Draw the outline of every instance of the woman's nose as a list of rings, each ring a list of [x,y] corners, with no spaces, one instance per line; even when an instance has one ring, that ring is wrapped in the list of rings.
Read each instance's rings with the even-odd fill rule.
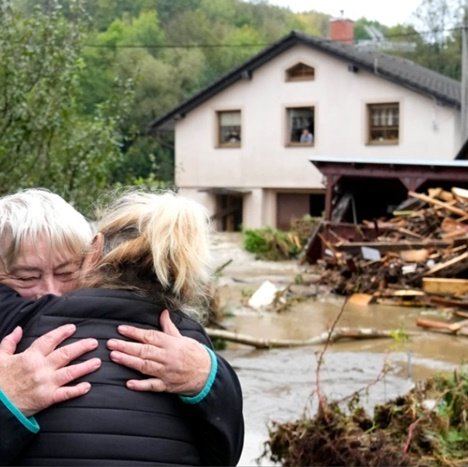
[[[51,275],[52,276],[45,276],[42,278],[40,286],[38,291],[37,298],[39,298],[47,294],[51,294],[55,295],[60,296],[62,295],[61,286],[61,282],[59,281]]]

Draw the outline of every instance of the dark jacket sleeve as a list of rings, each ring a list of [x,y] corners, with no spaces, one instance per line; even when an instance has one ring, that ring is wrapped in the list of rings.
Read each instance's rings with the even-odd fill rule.
[[[237,376],[231,365],[215,352],[217,371],[212,385],[207,395],[198,402],[186,405],[187,410],[197,426],[197,434],[201,448],[202,465],[218,466],[230,466],[237,465],[243,449],[244,437],[243,402],[241,385]],[[213,350],[213,345],[202,327],[197,322],[194,327],[186,329],[180,329],[181,334],[191,337]],[[173,317],[173,321],[177,325],[178,318]]]
[[[24,449],[35,436],[35,432],[27,428],[9,408],[5,405],[4,401],[0,397],[0,465],[11,465],[11,461]]]
[[[220,356],[216,355],[218,366],[216,376],[209,392],[199,403],[189,405],[188,409],[195,418],[199,428],[198,435],[200,440],[199,444],[202,448],[201,456],[203,465],[214,465],[230,466],[237,465],[243,449],[244,435],[243,403],[241,387],[237,376],[229,363]]]
[[[4,395],[0,392],[0,465],[10,465],[13,458],[17,456],[34,437],[38,429],[37,425],[24,417],[20,412],[11,405]],[[0,284],[0,339],[11,332],[16,326],[25,324],[36,311],[36,305],[32,302],[25,301],[12,289],[6,286]]]
[[[34,314],[40,309],[46,305],[56,300],[56,297],[47,294],[37,301],[32,301],[24,299],[14,290],[6,285],[0,284],[0,340],[15,329],[16,326],[25,326]]]

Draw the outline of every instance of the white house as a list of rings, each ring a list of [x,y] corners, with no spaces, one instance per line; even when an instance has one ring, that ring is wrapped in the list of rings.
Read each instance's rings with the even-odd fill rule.
[[[266,225],[287,228],[291,220],[307,213],[319,216],[324,206],[323,177],[309,160],[315,156],[387,160],[436,161],[451,160],[460,149],[460,83],[407,60],[361,49],[344,43],[292,32],[283,38],[152,123],[152,131],[175,128],[175,182],[180,192],[200,201],[212,211],[219,230],[233,230],[241,227],[256,228]],[[300,141],[305,128],[312,136],[312,140]]]

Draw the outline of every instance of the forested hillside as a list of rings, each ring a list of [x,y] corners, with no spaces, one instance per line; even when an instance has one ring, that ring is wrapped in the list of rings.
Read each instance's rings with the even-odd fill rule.
[[[114,185],[143,184],[154,186],[171,186],[173,182],[173,148],[170,134],[153,138],[145,134],[149,122],[243,61],[294,29],[313,35],[327,37],[329,16],[316,12],[296,14],[287,9],[269,5],[263,1],[218,0],[0,0],[0,130],[0,194],[25,186],[37,185],[46,186],[72,200],[82,209],[89,211],[92,203],[102,190]],[[449,75],[460,77],[460,29],[454,29],[435,39],[411,27],[398,25],[389,28],[364,18],[356,22],[356,39],[369,39],[368,25],[376,26],[386,35],[396,41],[412,41],[417,46],[408,56]],[[423,25],[441,16],[430,11],[429,6],[450,0],[424,0],[420,14]],[[451,10],[447,13],[455,23],[462,17],[460,11]]]

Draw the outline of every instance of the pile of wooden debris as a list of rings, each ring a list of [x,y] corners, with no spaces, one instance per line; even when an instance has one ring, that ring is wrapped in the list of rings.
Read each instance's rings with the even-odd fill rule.
[[[457,316],[468,317],[468,294],[468,190],[454,187],[449,191],[440,188],[430,189],[427,194],[409,192],[410,198],[393,213],[392,219],[365,221],[360,224],[351,224],[324,222],[319,224],[310,238],[306,250],[304,260],[319,267],[322,284],[326,284],[335,293],[348,296],[349,300],[366,304],[375,302],[414,306],[438,306],[453,307]],[[451,323],[433,323],[421,320],[418,324],[426,328],[458,333],[468,332],[468,327],[448,327]]]
[[[319,224],[309,240],[305,257],[308,262],[320,264],[322,271],[322,282],[330,286],[334,292],[343,295],[350,295],[357,292],[371,295],[373,299],[393,297],[403,301],[421,299],[425,284],[436,278],[464,278],[468,273],[468,190],[457,188],[447,191],[439,188],[430,190],[428,194],[409,193],[411,197],[404,208],[394,212],[394,217],[386,220],[365,221],[360,225],[325,222]]]

